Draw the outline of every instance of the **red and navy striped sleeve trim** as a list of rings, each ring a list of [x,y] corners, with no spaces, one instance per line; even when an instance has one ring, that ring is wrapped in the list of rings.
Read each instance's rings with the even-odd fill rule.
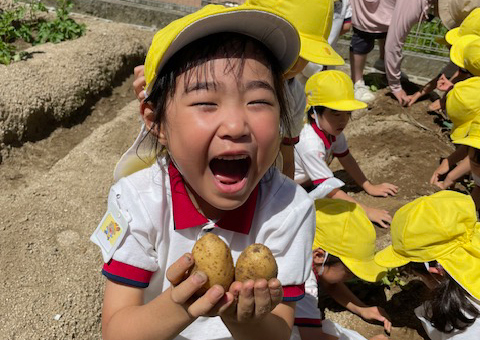
[[[333,153],[333,156],[339,158],[344,157],[349,154],[349,149],[347,149],[347,150],[341,153]]]
[[[305,295],[305,286],[306,285],[303,284],[299,285],[283,286],[283,301],[285,302],[289,302],[301,300]]]
[[[345,18],[344,21],[344,23],[351,23],[352,19],[350,16],[349,18]]]
[[[154,272],[149,271],[136,267],[120,262],[112,260],[107,263],[105,263],[102,270],[102,274],[106,276],[110,280],[126,284],[132,286],[140,288],[144,288],[148,287],[151,278]]]
[[[301,327],[316,327],[321,328],[322,326],[322,321],[321,319],[301,318],[295,318],[294,323],[294,325]]]
[[[282,144],[285,145],[294,145],[298,143],[299,141],[299,136],[291,138],[284,137],[282,141]]]

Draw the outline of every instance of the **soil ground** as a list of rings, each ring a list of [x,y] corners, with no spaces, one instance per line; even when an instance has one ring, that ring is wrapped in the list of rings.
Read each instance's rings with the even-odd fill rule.
[[[137,116],[138,104],[134,99],[131,76],[107,96],[98,100],[88,117],[69,127],[58,128],[45,139],[16,148],[11,148],[0,166],[0,274],[0,308],[1,312],[0,339],[100,339],[101,302],[104,280],[100,273],[102,260],[98,249],[87,239],[104,213],[108,189],[112,183],[112,172],[116,161],[135,139],[138,128]],[[435,188],[428,183],[440,157],[447,156],[453,149],[442,126],[442,121],[439,116],[427,113],[428,99],[420,102],[409,108],[400,108],[385,88],[377,91],[377,99],[369,109],[354,113],[345,133],[352,153],[368,178],[375,183],[390,182],[400,186],[397,197],[383,198],[370,197],[356,187],[340,168],[338,162],[332,163],[337,176],[347,182],[346,190],[362,203],[386,209],[392,214],[401,206],[417,197],[435,192]],[[394,327],[391,339],[423,340],[424,334],[413,313],[413,308],[420,304],[425,293],[424,286],[413,278],[406,287],[371,285],[356,282],[351,284],[352,288],[365,302],[383,306],[392,318]],[[344,311],[327,299],[322,304],[326,309],[327,317],[368,337],[382,332],[382,327],[370,324]],[[390,241],[388,230],[377,227],[378,248],[384,248]],[[366,82],[378,82],[383,76],[370,74]]]

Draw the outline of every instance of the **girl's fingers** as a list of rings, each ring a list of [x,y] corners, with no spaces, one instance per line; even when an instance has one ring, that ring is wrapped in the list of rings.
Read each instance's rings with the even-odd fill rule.
[[[248,281],[244,282],[238,299],[237,308],[237,319],[240,323],[251,319],[255,311],[254,283],[253,279]]]
[[[254,285],[255,309],[255,315],[254,313],[255,318],[262,318],[271,311],[271,305],[272,307],[268,283],[265,279],[261,279],[256,281]]]
[[[184,280],[186,272],[190,269],[194,262],[192,255],[187,253],[181,257],[167,269],[166,276],[170,283],[175,286]]]
[[[283,301],[283,288],[279,280],[277,279],[270,279],[268,283],[272,308],[272,310],[279,304]]]
[[[136,80],[139,76],[143,76],[144,74],[144,65],[139,65],[134,68],[134,77]]]
[[[194,318],[208,314],[215,308],[217,304],[222,298],[225,294],[223,287],[219,285],[214,285],[201,297],[199,298],[189,306],[187,310],[190,315]],[[227,302],[226,300],[222,305]],[[233,301],[233,299],[229,302]]]
[[[184,281],[176,286],[172,288],[171,297],[174,302],[178,304],[184,304],[191,298],[193,294],[201,288],[207,281],[207,275],[204,273],[199,271],[194,273]],[[222,289],[222,296],[223,294],[223,287]],[[207,295],[208,292],[203,296]]]

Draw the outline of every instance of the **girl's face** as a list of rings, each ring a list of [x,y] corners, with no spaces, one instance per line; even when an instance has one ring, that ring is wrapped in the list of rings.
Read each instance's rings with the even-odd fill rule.
[[[318,122],[321,129],[330,135],[336,136],[340,134],[345,128],[351,116],[351,111],[340,111],[332,110],[328,108],[325,108],[323,114],[318,115]]]
[[[274,161],[279,151],[280,139],[280,108],[274,87],[271,71],[257,58],[247,52],[242,70],[240,67],[241,59],[218,57],[192,71],[193,76],[187,78],[185,73],[177,77],[175,95],[167,102],[166,113],[166,122],[160,128],[159,140],[168,150],[184,178],[193,200],[208,218],[220,218],[223,210],[232,210],[242,205]]]
[[[313,251],[313,257],[314,269],[319,277],[325,282],[329,284],[334,284],[344,282],[349,280],[355,277],[355,276],[343,263],[339,258],[329,255],[325,258],[326,253],[322,248],[318,248]]]

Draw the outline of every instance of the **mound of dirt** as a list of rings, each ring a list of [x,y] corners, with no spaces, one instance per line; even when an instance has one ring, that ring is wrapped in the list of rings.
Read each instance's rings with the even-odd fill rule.
[[[132,73],[133,67],[142,63],[154,32],[130,25],[114,23],[85,16],[76,15],[74,19],[87,25],[87,34],[78,39],[56,44],[49,43],[31,47],[26,50],[28,56],[27,60],[14,63],[8,66],[0,65],[0,137],[0,152],[7,145],[17,145],[28,140],[38,140],[45,137],[57,126],[84,114],[101,93],[108,91],[121,80]]]

